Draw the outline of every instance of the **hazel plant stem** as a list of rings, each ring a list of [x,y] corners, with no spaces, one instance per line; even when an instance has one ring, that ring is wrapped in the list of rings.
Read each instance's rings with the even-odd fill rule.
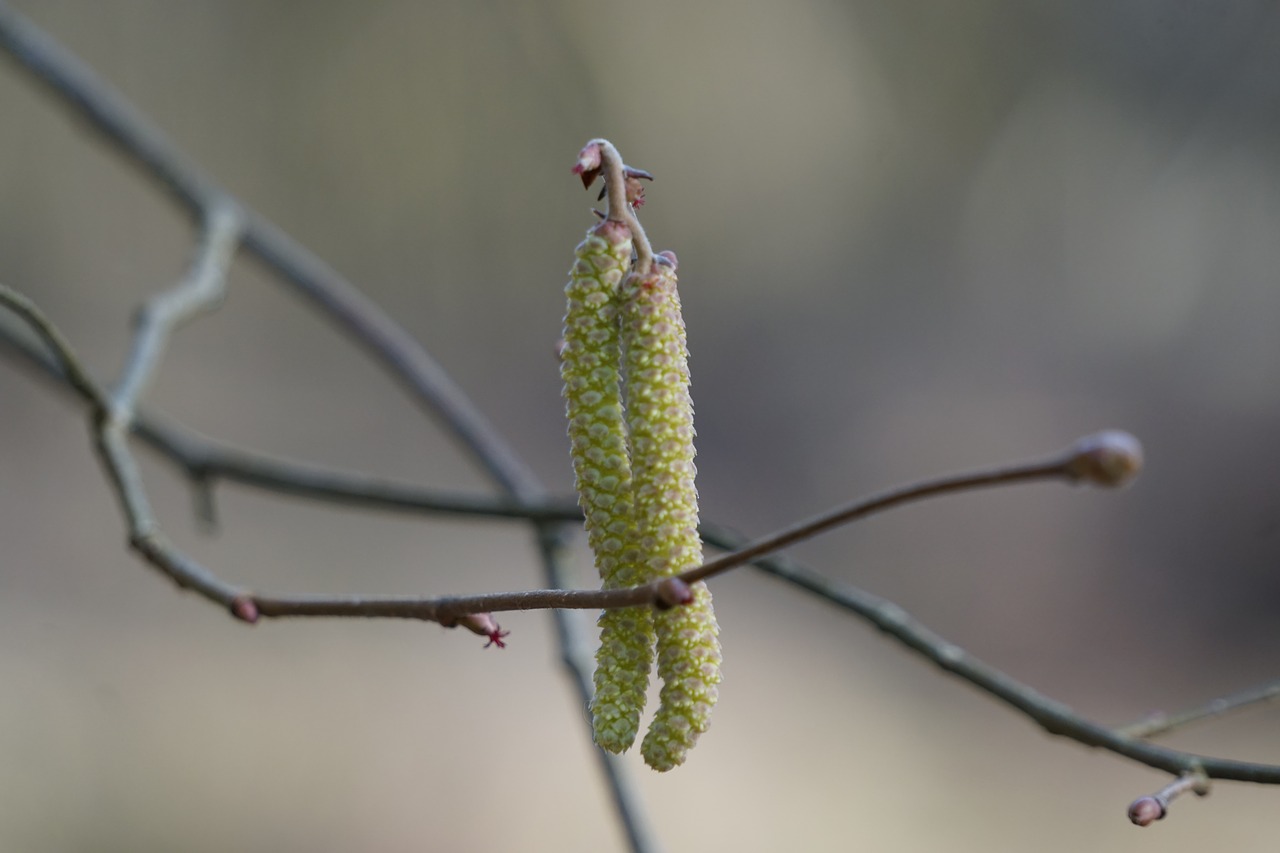
[[[594,145],[599,147],[606,187],[608,204],[605,218],[625,223],[630,229],[636,255],[633,271],[642,275],[647,274],[652,266],[654,255],[651,244],[626,195],[626,176],[627,168],[615,146],[606,139],[595,139],[588,143],[588,147]]]
[[[629,588],[598,590],[547,589],[503,593],[429,598],[409,596],[280,596],[254,595],[217,580],[211,573],[168,548],[162,540],[149,537],[138,549],[182,584],[224,604],[234,601],[233,612],[242,619],[246,613],[270,617],[340,616],[408,618],[449,623],[469,614],[546,609],[602,609],[667,603],[662,591],[664,580]],[[1070,481],[1099,480],[1093,470],[1107,439],[1125,446],[1131,437],[1104,433],[1085,437],[1066,450],[1047,459],[923,481],[860,500],[745,545],[675,576],[687,583],[704,580],[842,524],[894,507],[936,496],[1020,482],[1061,479]],[[22,318],[50,348],[58,370],[99,418],[111,407],[105,393],[88,374],[60,331],[24,296],[0,284],[0,303]],[[130,496],[135,476],[127,471],[112,476],[127,508],[138,505]],[[130,456],[119,442],[107,442],[109,469]],[[135,533],[155,534],[148,518],[134,523]],[[27,350],[31,360],[49,370],[54,367]],[[177,448],[176,442],[160,447]]]
[[[1045,460],[923,481],[856,502],[756,541],[674,576],[688,584],[727,572],[773,551],[870,514],[926,498],[1014,483],[1048,480],[1099,481],[1085,471],[1087,461],[1133,441],[1124,434],[1102,433],[1084,437],[1067,450]],[[662,588],[669,579],[628,588],[588,590],[551,589],[431,598],[396,596],[292,596],[285,598],[254,597],[263,616],[375,616],[424,619],[430,621],[452,620],[468,614],[545,609],[599,609],[668,604]]]
[[[1280,784],[1280,767],[1198,755],[1152,745],[1124,728],[1114,730],[1093,722],[972,656],[915,621],[898,605],[846,584],[838,583],[783,556],[753,558],[754,567],[807,591],[867,621],[918,654],[1031,719],[1049,733],[1106,750],[1146,765],[1181,775],[1200,769],[1207,777],[1265,784]],[[26,321],[55,353],[49,358],[0,328],[0,337],[13,345],[16,351],[91,404],[106,397],[88,376],[58,330],[23,296],[0,285],[0,302]],[[260,602],[265,616],[360,616],[430,619],[449,607],[432,607],[433,601],[407,597],[376,597],[262,596],[240,602]],[[1101,471],[1098,437],[1090,436],[1073,445],[1084,450],[1066,465],[1028,462],[1026,469],[1041,468],[1046,479],[1097,480],[1096,472]],[[155,441],[157,435],[180,436],[177,427],[160,428],[144,417],[133,427],[158,450],[183,466],[187,457],[174,454],[177,447],[184,447],[201,459],[200,437],[183,435],[177,445]],[[917,499],[940,494],[937,481],[925,481],[860,503],[862,515],[905,502],[912,494]],[[702,525],[704,541],[715,547],[757,550],[761,543],[741,545],[743,537],[713,525]],[[592,590],[576,593],[551,592],[596,607],[586,596],[636,594],[638,605],[649,592],[641,589],[605,592]],[[292,477],[288,463],[277,462],[269,472],[245,482],[271,487],[273,477]],[[1013,469],[949,478],[950,488],[959,490],[963,481],[987,480],[1017,471]],[[611,775],[626,803],[633,796],[625,776]],[[217,602],[223,599],[196,586],[196,591]],[[234,587],[214,579],[222,591],[237,592]],[[149,560],[165,559],[161,552],[144,553]],[[431,501],[425,497],[417,509],[432,510]],[[536,504],[527,510],[533,515],[546,511]],[[317,492],[301,489],[299,493],[318,498]],[[444,604],[453,607],[468,600],[458,599]],[[462,617],[445,617],[442,622],[459,621]],[[577,663],[589,668],[589,657]],[[1248,693],[1266,691],[1265,685]],[[532,600],[525,596],[521,609]],[[568,648],[581,647],[576,640]]]
[[[603,609],[668,603],[662,588],[670,579],[630,588],[590,590],[551,589],[433,598],[402,596],[280,596],[254,595],[231,586],[169,547],[159,536],[146,510],[145,497],[135,493],[140,487],[135,464],[122,441],[103,440],[104,454],[114,483],[131,520],[131,541],[145,556],[181,584],[227,606],[240,618],[342,616],[409,618],[448,623],[472,614],[543,609]],[[1059,479],[1075,481],[1089,477],[1084,462],[1097,455],[1100,435],[1083,438],[1067,451],[1041,461],[924,481],[855,502],[752,543],[674,576],[689,584],[718,575],[773,551],[876,512],[926,498],[1016,482]],[[100,421],[112,404],[83,367],[59,330],[25,297],[0,284],[0,302],[20,317],[50,346],[59,367]]]

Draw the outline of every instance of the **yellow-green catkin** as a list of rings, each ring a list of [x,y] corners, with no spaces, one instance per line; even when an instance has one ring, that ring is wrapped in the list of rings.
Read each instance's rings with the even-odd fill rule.
[[[575,479],[590,545],[604,588],[629,587],[645,581],[636,559],[631,472],[620,388],[619,286],[631,262],[632,242],[630,230],[623,222],[605,220],[590,230],[576,251],[576,259],[566,291],[567,301],[561,369],[566,402]],[[627,750],[635,741],[653,659],[654,632],[651,608],[623,608],[604,611],[599,620],[601,639],[594,678],[595,693],[591,705],[594,739],[602,748],[615,753]]]
[[[635,517],[641,557],[650,580],[675,574],[701,564],[702,552],[699,534],[693,421],[685,331],[677,290],[674,256],[659,257],[648,275],[631,274],[624,282],[621,331],[630,440]],[[658,669],[661,678],[660,705],[640,748],[646,762],[661,772],[681,765],[699,736],[708,728],[721,677],[721,652],[709,588],[702,582],[692,585],[693,601],[654,613]]]

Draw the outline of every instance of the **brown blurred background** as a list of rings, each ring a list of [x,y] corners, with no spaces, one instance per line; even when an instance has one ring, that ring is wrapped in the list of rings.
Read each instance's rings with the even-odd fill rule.
[[[704,516],[756,534],[894,482],[1050,451],[1097,427],[1126,427],[1145,441],[1148,470],[1121,494],[1042,485],[919,505],[795,549],[824,572],[889,596],[958,643],[1086,713],[1117,723],[1275,677],[1280,651],[1280,13],[1272,3],[1014,2],[297,3],[26,0],[14,3],[117,86],[221,182],[349,276],[418,335],[558,494],[572,489],[555,361],[565,274],[594,202],[568,171],[583,141],[602,134],[657,177],[642,215],[657,248],[678,252],[692,354]],[[622,845],[544,614],[509,615],[510,649],[481,651],[479,638],[430,625],[328,621],[241,626],[132,559],[76,411],[25,372],[0,363],[0,850],[223,851],[610,850]],[[1227,783],[1145,832],[1123,819],[1129,799],[1165,784],[1164,776],[1047,736],[830,607],[745,570],[714,584],[727,657],[717,721],[684,768],[660,777],[629,758],[668,850],[1272,850],[1277,791]],[[148,404],[212,436],[304,460],[485,492],[486,481],[376,366],[254,262],[239,261],[224,309],[179,333]],[[192,244],[187,219],[5,60],[0,66],[0,280],[35,297],[104,378],[120,369],[135,305],[179,275]],[[221,530],[200,533],[185,483],[151,458],[146,469],[162,524],[182,546],[229,578],[269,591],[449,593],[539,586],[539,568],[522,525],[381,516],[220,487]],[[1171,739],[1187,749],[1278,762],[1277,710],[1261,709]]]

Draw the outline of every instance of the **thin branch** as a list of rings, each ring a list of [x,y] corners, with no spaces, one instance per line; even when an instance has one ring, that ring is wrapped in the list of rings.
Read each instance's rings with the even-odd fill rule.
[[[160,364],[169,335],[179,325],[216,306],[225,294],[226,276],[240,236],[242,220],[235,208],[218,203],[209,211],[202,232],[202,243],[185,278],[172,289],[159,293],[147,301],[139,313],[132,349],[121,379],[112,394],[113,418],[123,430],[132,421],[138,400]]]
[[[547,609],[598,609],[663,604],[663,580],[636,587],[617,589],[551,589],[435,597],[407,596],[327,596],[305,595],[273,596],[240,592],[232,596],[238,602],[252,601],[254,617],[363,617],[406,618],[448,623],[470,614]],[[1059,479],[1075,481],[1084,477],[1081,461],[1103,452],[1132,454],[1128,438],[1105,434],[1083,438],[1071,447],[1044,460],[922,481],[849,504],[745,545],[676,576],[687,584],[707,579],[747,563],[763,555],[887,508],[942,495],[1014,483]],[[150,523],[140,483],[124,483],[119,490],[139,503],[133,510],[139,533],[150,532]],[[181,438],[166,447],[182,446],[191,454],[191,439]],[[227,605],[227,588],[217,588],[215,600]],[[279,473],[284,464],[275,461],[274,468]],[[127,464],[116,465],[121,471],[131,470]],[[202,478],[210,475],[208,469],[200,468]],[[304,479],[315,472],[309,470],[300,475]],[[1126,472],[1136,471],[1136,461]],[[559,547],[557,538],[550,551]]]
[[[647,275],[653,263],[654,255],[651,244],[627,196],[627,181],[628,173],[650,177],[647,172],[632,169],[626,165],[616,147],[606,139],[599,138],[590,141],[582,151],[585,156],[599,155],[599,167],[603,170],[608,203],[605,218],[626,223],[630,230],[636,253],[635,270],[638,275]]]
[[[916,621],[900,606],[858,588],[829,579],[784,556],[760,557],[762,549],[795,540],[802,530],[812,531],[901,504],[953,491],[1037,478],[1074,480],[1089,477],[1082,471],[1098,468],[1100,445],[1096,437],[1087,437],[1052,459],[921,483],[890,491],[753,543],[728,529],[705,523],[701,530],[706,543],[731,552],[693,571],[701,572],[709,566],[722,572],[748,558],[760,570],[818,596],[867,621],[903,645],[1030,718],[1049,733],[1113,752],[1152,767],[1179,775],[1201,770],[1209,777],[1280,785],[1280,767],[1202,756],[1145,743],[1138,735],[1098,724],[976,658]],[[651,603],[654,595],[645,586],[628,590],[544,590],[495,596],[424,598],[404,597],[281,597],[255,596],[250,599],[263,616],[376,616],[450,621],[466,613],[547,606],[592,608],[616,605],[623,597],[635,604]],[[196,447],[201,440],[169,427],[176,446]],[[542,546],[558,561],[560,547],[553,539]],[[276,462],[272,473],[289,476],[290,465]],[[562,648],[582,647],[571,636]],[[562,620],[556,623],[575,630],[573,622]],[[589,697],[589,687],[579,690],[580,697]],[[17,350],[33,357],[28,347]],[[1244,705],[1243,693],[1234,701]],[[156,445],[164,453],[169,445]],[[433,509],[426,501],[420,509]],[[272,485],[265,476],[261,485]],[[589,659],[577,663],[589,667]]]
[[[8,330],[4,330],[6,339],[32,363],[37,364],[49,373],[59,378],[97,413],[107,409],[107,395],[98,384],[90,377],[69,343],[61,333],[26,296],[0,283],[0,303],[24,321],[46,347],[47,352],[42,352],[26,342],[7,334]]]
[[[1112,431],[1088,435],[1065,450],[1043,460],[924,480],[840,507],[744,546],[680,575],[688,583],[709,578],[726,570],[836,527],[889,508],[948,494],[1017,483],[1028,483],[1040,480],[1064,479],[1074,483],[1084,479],[1105,485],[1119,485],[1135,474],[1142,463],[1142,456],[1132,435]],[[1108,479],[1090,461],[1103,455],[1108,458],[1101,464],[1117,466]]]
[[[530,503],[509,498],[445,491],[358,473],[350,473],[253,452],[222,444],[161,420],[153,415],[141,416],[137,428],[139,437],[192,479],[209,487],[221,479],[288,495],[374,509],[515,520],[581,522],[582,512],[573,500],[546,500]]]
[[[1174,731],[1190,725],[1239,711],[1253,705],[1272,701],[1280,697],[1280,681],[1273,681],[1217,698],[1195,707],[1172,713],[1156,713],[1135,722],[1119,727],[1118,731],[1130,737],[1147,739]]]
[[[1135,800],[1128,809],[1128,816],[1135,825],[1144,827],[1167,816],[1168,809],[1173,800],[1187,793],[1194,793],[1200,797],[1206,796],[1210,789],[1209,779],[1203,771],[1197,769],[1186,773],[1155,793]]]
[[[920,623],[897,604],[850,585],[832,580],[784,556],[757,559],[754,564],[760,569],[792,585],[800,587],[865,620],[916,653],[1030,718],[1048,733],[1074,740],[1084,745],[1104,749],[1146,765],[1178,775],[1202,769],[1209,777],[1280,785],[1280,766],[1213,758],[1152,745],[1092,721],[973,656]],[[719,547],[733,548],[742,546],[744,539],[726,530],[709,530],[708,541]]]

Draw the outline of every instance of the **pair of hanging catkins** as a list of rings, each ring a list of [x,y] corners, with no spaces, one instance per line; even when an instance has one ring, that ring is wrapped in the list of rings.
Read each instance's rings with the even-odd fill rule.
[[[574,169],[586,186],[603,176],[609,200],[607,211],[578,247],[568,286],[562,368],[575,480],[590,545],[604,588],[633,587],[677,574],[701,563],[691,404],[685,331],[676,284],[676,259],[669,251],[654,256],[633,209],[644,201],[640,180],[651,176],[626,166],[607,140],[593,140],[584,148]],[[662,772],[679,765],[708,724],[720,680],[721,654],[710,592],[703,581],[691,585],[689,601],[663,609],[647,606],[605,610],[598,621],[601,632],[591,707],[594,739],[604,749],[617,753],[629,749],[637,735],[655,652],[662,685],[658,708],[640,748],[647,764]]]

